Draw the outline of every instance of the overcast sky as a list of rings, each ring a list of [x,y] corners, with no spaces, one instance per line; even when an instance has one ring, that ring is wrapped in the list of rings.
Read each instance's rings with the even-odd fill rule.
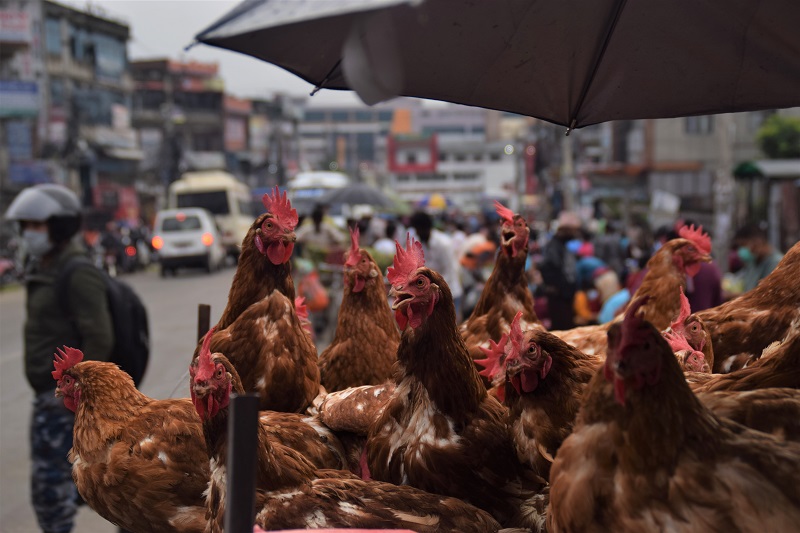
[[[198,44],[186,53],[184,49],[200,31],[206,28],[239,3],[239,0],[90,0],[55,0],[84,10],[88,3],[103,10],[109,18],[121,20],[130,25],[131,39],[128,44],[129,58],[134,59],[165,57],[177,59],[217,62],[226,85],[226,91],[238,96],[267,98],[276,92],[307,95],[314,87],[299,78],[273,65],[239,53]],[[361,103],[355,95],[349,91],[322,90],[309,100],[312,105],[347,104]]]

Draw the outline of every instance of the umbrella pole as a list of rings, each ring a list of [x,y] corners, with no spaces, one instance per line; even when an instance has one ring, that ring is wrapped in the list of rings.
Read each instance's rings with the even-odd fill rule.
[[[253,394],[240,395],[232,394],[230,400],[230,415],[228,423],[228,446],[226,479],[227,491],[226,497],[227,505],[224,519],[225,531],[231,533],[253,532],[255,499],[255,484],[258,417],[259,397]]]

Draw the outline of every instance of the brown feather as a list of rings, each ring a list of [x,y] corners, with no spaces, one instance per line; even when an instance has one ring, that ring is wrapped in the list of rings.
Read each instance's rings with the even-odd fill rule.
[[[82,497],[92,509],[108,520],[128,531],[201,532],[205,526],[203,493],[209,481],[207,454],[200,421],[189,399],[153,400],[137,391],[130,377],[113,364],[86,360],[65,372],[73,377],[80,386],[81,398],[76,412],[73,447],[70,454],[75,482]]]

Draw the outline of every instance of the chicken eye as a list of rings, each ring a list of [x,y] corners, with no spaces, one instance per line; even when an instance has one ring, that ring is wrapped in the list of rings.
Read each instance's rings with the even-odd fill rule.
[[[65,385],[67,385],[71,384],[71,378],[69,376],[65,376],[63,379]]]
[[[218,368],[216,372],[216,376],[217,378],[221,378],[223,375],[223,370],[222,368]]]
[[[424,286],[424,279],[422,278],[418,278],[416,282],[416,285],[421,288],[422,287]]]
[[[535,345],[530,345],[528,349],[528,353],[530,354],[534,354],[536,351]]]
[[[273,225],[271,222],[266,222],[265,226],[267,230],[272,229]]]

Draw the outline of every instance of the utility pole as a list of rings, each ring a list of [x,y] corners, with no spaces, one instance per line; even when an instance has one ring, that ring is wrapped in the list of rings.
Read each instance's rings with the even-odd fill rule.
[[[568,211],[573,210],[575,206],[575,202],[573,189],[574,175],[573,148],[573,137],[567,134],[562,137],[561,147],[562,161],[560,179],[564,204],[564,210]]]
[[[735,137],[735,124],[732,114],[722,114],[716,116],[719,127],[719,161],[715,176],[715,181],[713,189],[714,195],[713,253],[718,265],[723,272],[727,272],[727,255],[730,245],[732,226],[734,181],[732,174],[733,163],[732,142]]]

